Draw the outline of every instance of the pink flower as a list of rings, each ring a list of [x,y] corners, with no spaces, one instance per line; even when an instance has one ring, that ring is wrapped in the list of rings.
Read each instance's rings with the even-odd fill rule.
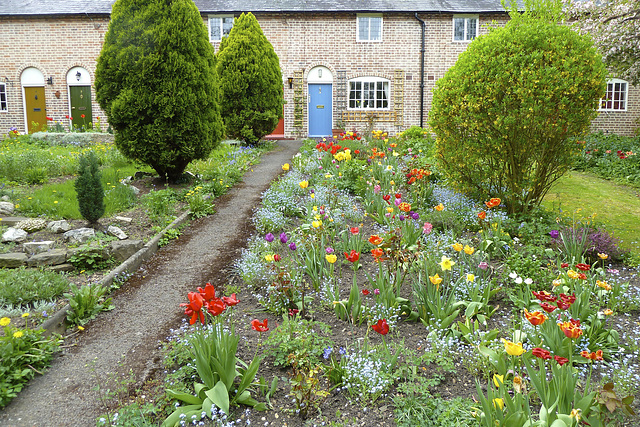
[[[375,185],[374,188],[374,194],[379,194],[379,193],[381,190],[381,186],[379,185]]]
[[[428,234],[431,232],[433,227],[431,223],[427,222],[425,222],[423,226],[423,233]]]

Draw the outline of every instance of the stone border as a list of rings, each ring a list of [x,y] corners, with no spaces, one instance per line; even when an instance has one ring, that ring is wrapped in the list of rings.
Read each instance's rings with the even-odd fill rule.
[[[168,230],[175,228],[187,221],[190,211],[187,211],[181,215],[157,234],[138,251],[100,280],[98,283],[104,286],[109,286],[113,281],[116,276],[124,272],[128,272],[132,273],[138,269],[142,263],[151,258],[159,249],[158,245],[161,238],[165,235]],[[66,318],[71,305],[67,304],[47,319],[40,327],[45,329],[45,334],[50,335],[53,333],[63,334],[66,330]]]

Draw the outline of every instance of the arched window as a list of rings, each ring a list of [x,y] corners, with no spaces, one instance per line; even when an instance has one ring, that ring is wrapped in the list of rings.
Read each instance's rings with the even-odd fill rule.
[[[349,105],[348,109],[366,110],[379,109],[389,109],[389,80],[377,77],[360,77],[349,80]]]

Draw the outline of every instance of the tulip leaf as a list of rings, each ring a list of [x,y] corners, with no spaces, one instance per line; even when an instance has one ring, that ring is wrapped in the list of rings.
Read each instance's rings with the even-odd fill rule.
[[[180,400],[188,404],[193,405],[197,405],[202,404],[202,400],[196,396],[186,393],[182,392],[178,392],[168,389],[166,389],[167,394],[172,398]]]
[[[163,421],[161,427],[173,427],[181,421],[180,415],[196,410],[201,409],[201,405],[187,405],[189,406],[180,407],[175,410],[172,414]]]
[[[221,379],[212,389],[206,391],[207,397],[219,408],[226,414],[229,414],[229,397],[228,393],[227,388]]]

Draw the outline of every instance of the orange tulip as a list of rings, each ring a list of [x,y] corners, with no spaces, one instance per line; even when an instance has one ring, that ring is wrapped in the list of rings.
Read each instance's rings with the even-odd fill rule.
[[[479,219],[484,220],[486,217],[486,212],[484,211],[482,211],[477,214],[477,215]]]
[[[383,242],[383,240],[380,236],[376,235],[373,235],[368,239],[370,243],[374,245],[378,245]]]
[[[526,308],[524,311],[525,316],[530,323],[535,326],[538,326],[544,323],[548,318],[545,314],[540,311],[529,312]]]
[[[562,323],[558,323],[558,325],[561,329],[563,332],[568,338],[575,339],[581,336],[583,333],[582,329],[578,326],[573,323],[569,322],[564,322]]]

